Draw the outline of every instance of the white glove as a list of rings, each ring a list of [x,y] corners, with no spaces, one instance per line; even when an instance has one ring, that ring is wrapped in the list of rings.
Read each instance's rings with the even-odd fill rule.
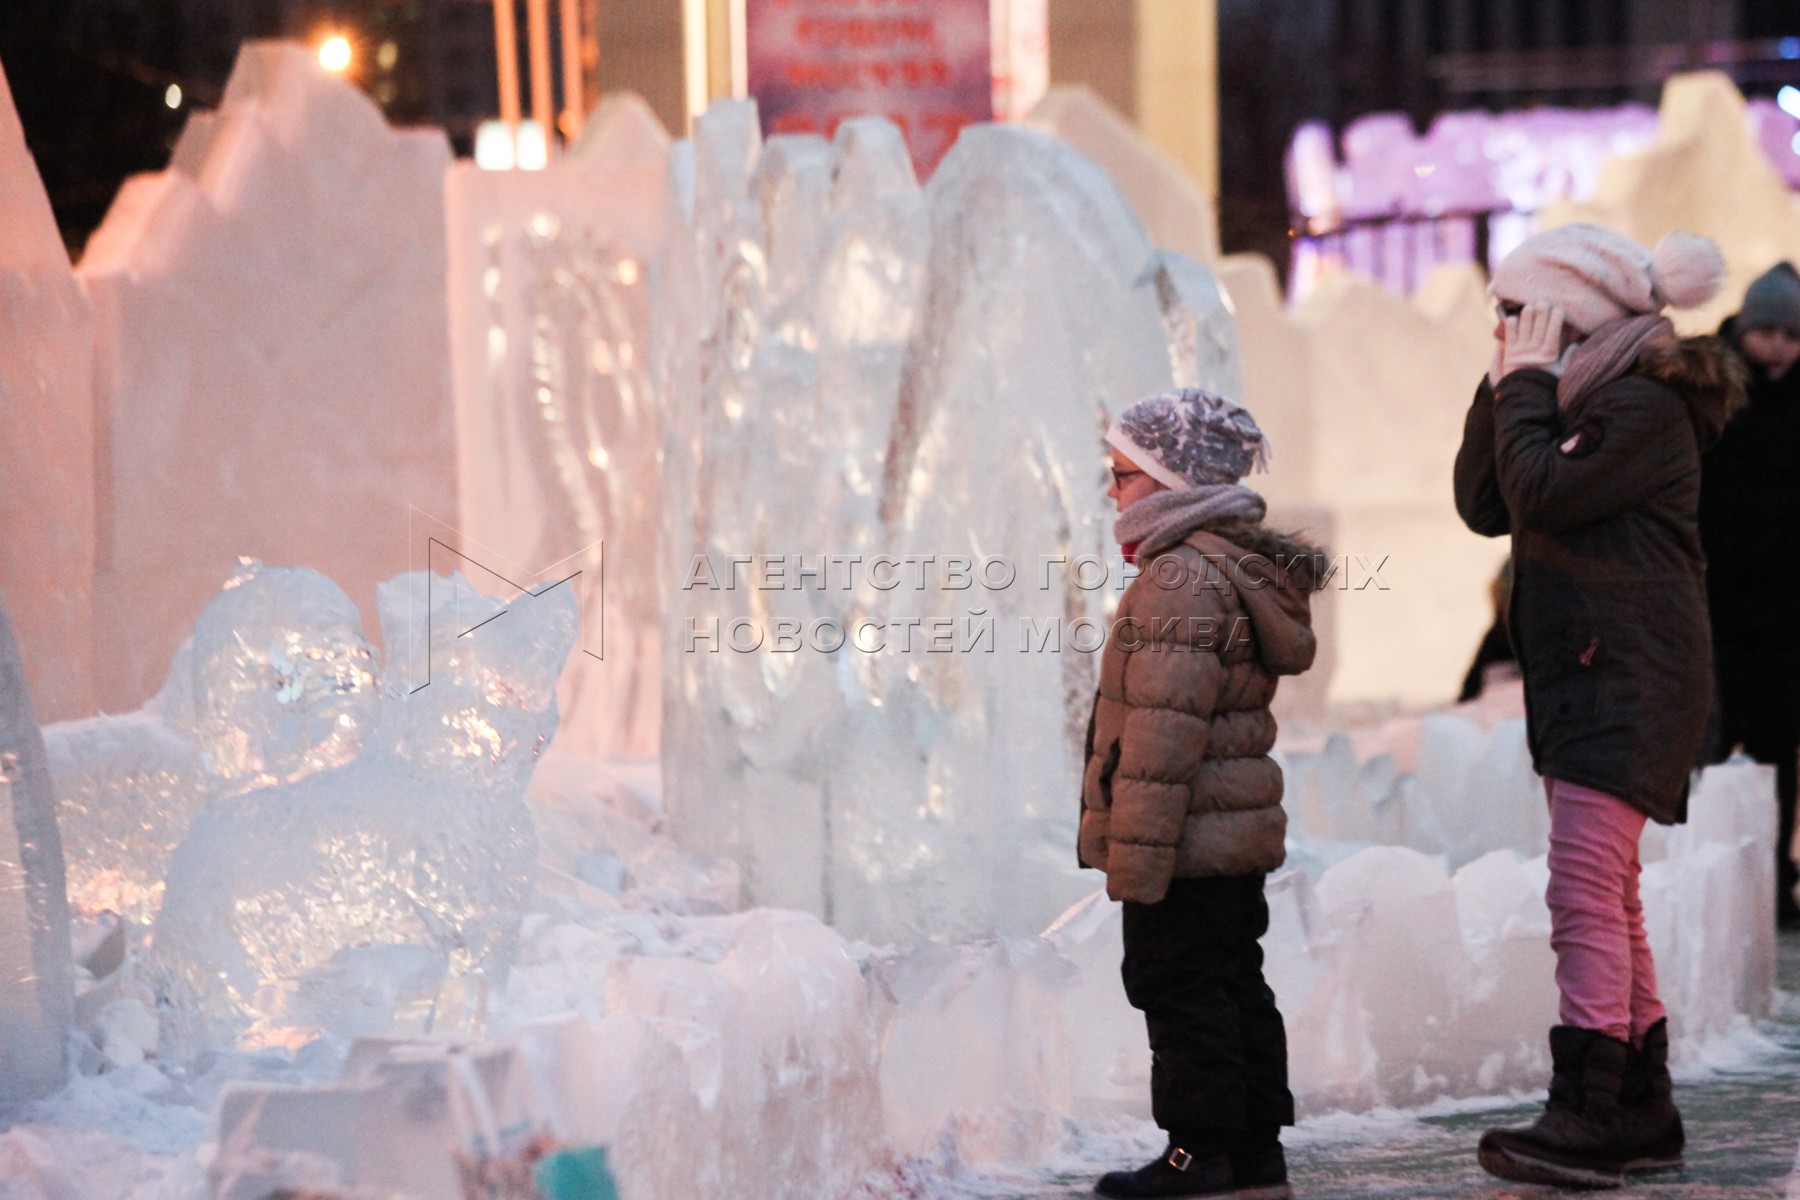
[[[1562,336],[1564,317],[1560,309],[1544,304],[1526,304],[1518,315],[1504,318],[1505,335],[1500,361],[1502,378],[1520,369],[1548,366],[1555,363],[1563,353]]]

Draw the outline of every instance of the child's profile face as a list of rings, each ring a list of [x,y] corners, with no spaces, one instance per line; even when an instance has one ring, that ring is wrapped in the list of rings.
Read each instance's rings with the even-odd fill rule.
[[[1156,491],[1163,490],[1163,485],[1147,474],[1132,460],[1122,452],[1114,448],[1110,450],[1111,460],[1112,483],[1105,494],[1114,501],[1117,510],[1121,513],[1132,504]]]
[[[1763,327],[1743,331],[1739,338],[1739,346],[1745,357],[1762,368],[1773,378],[1780,378],[1800,360],[1800,336],[1789,330],[1777,327]]]

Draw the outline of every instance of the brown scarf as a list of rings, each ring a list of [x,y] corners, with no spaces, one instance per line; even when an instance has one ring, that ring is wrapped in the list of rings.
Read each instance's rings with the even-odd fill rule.
[[[1565,410],[1578,398],[1624,376],[1635,366],[1641,354],[1651,343],[1675,336],[1673,326],[1667,318],[1656,314],[1646,314],[1619,319],[1601,326],[1578,345],[1572,354],[1558,384],[1557,397],[1559,410]]]

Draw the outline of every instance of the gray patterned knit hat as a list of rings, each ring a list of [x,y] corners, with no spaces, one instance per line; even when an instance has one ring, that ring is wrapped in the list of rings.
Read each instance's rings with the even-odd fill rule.
[[[1247,410],[1209,393],[1192,388],[1164,391],[1135,402],[1108,429],[1106,441],[1126,454],[1153,478],[1174,490],[1236,483],[1253,470],[1267,469],[1269,454],[1267,439]]]

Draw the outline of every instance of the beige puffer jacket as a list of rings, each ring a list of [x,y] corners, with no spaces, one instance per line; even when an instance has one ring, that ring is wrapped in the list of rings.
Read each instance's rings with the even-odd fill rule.
[[[1106,871],[1109,897],[1151,903],[1162,900],[1172,878],[1271,872],[1285,859],[1282,771],[1269,756],[1277,731],[1269,707],[1281,675],[1300,674],[1312,664],[1316,648],[1308,604],[1316,575],[1315,549],[1255,525],[1226,530],[1233,540],[1202,531],[1147,561],[1124,595],[1102,658],[1101,677],[1087,741],[1079,851],[1083,865]]]

